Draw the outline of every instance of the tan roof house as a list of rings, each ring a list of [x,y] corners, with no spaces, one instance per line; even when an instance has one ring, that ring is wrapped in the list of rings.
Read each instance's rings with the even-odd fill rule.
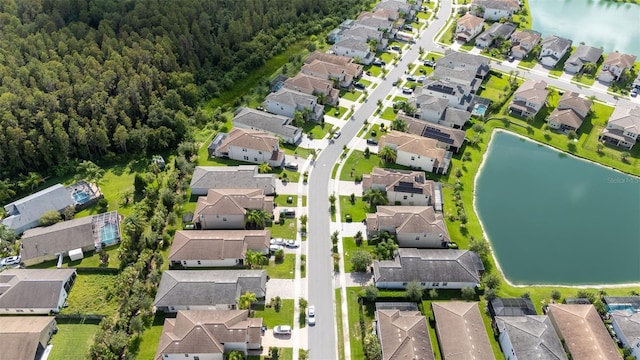
[[[21,360],[40,359],[48,345],[49,341],[56,330],[56,324],[55,317],[43,316],[11,316],[9,317],[0,317],[0,359],[13,360],[11,359]]]
[[[640,105],[638,105],[627,103],[620,103],[615,108],[607,123],[606,127],[602,132],[600,136],[600,140],[612,145],[624,148],[629,150],[635,145],[637,140],[640,136]]]
[[[587,360],[606,359],[611,360],[618,359],[622,359],[617,348],[598,313],[593,305],[565,304],[550,304],[548,313],[553,325],[564,344],[572,359],[577,360]]]
[[[541,38],[541,34],[538,32],[530,30],[517,30],[511,35],[510,39],[512,44],[511,55],[518,59],[522,59],[527,56],[532,49],[540,42]]]
[[[545,81],[526,80],[515,92],[512,100],[509,106],[510,113],[519,116],[527,118],[528,117],[535,117],[545,104],[549,93],[546,89],[547,85]]]
[[[301,69],[300,72],[307,75],[323,79],[327,79],[331,81],[336,81],[340,87],[348,88],[353,84],[354,76],[348,73],[346,68],[347,67],[319,60],[314,60],[313,62],[304,64]]]
[[[262,325],[262,318],[250,318],[247,310],[199,311],[178,311],[176,318],[169,318],[165,320],[157,351],[154,359],[159,360],[173,358],[192,359],[196,356],[203,359],[223,360],[224,354],[234,351],[240,351],[246,355],[249,350],[260,350],[262,343],[261,329]]]
[[[485,24],[484,19],[483,19],[468,12],[457,20],[456,27],[455,35],[457,40],[465,42],[468,42],[482,32]]]
[[[273,197],[269,196],[265,196],[261,189],[210,189],[206,197],[199,197],[194,214],[194,221],[200,229],[245,229],[245,216],[248,210],[263,210],[269,214],[272,214],[274,208]]]
[[[370,189],[377,189],[385,191],[390,204],[396,204],[414,206],[432,206],[438,211],[442,211],[442,188],[441,184],[431,180],[427,180],[424,172],[418,171],[409,171],[393,169],[385,169],[375,167],[370,174],[363,175],[362,184],[364,192]]]
[[[169,258],[170,264],[174,266],[191,267],[224,267],[243,266],[246,254],[250,250],[264,254],[268,254],[271,235],[270,230],[181,230],[176,232],[171,247]]]
[[[387,146],[396,151],[396,159],[394,163],[425,171],[445,174],[448,170],[452,153],[440,147],[436,140],[393,130],[380,138],[379,149],[382,149]]]
[[[552,111],[547,120],[548,121],[549,127],[563,131],[576,131],[582,124],[585,119],[588,115],[592,105],[591,101],[581,97],[579,93],[566,91],[560,98],[557,108]]]
[[[390,233],[396,235],[400,247],[439,248],[445,248],[451,240],[442,213],[436,213],[432,206],[377,206],[377,213],[367,214],[366,222],[367,232],[369,236],[385,231]]]
[[[279,139],[267,132],[249,129],[234,128],[228,133],[218,133],[209,146],[209,152],[212,157],[219,157],[258,164],[267,163],[273,167],[280,167],[284,164],[285,155],[284,151],[279,148]]]
[[[407,123],[407,128],[406,132],[409,133],[437,140],[438,142],[438,146],[456,153],[459,151],[463,144],[467,133],[464,130],[456,129],[438,124],[431,123],[403,115],[396,116]]]
[[[619,80],[625,70],[629,70],[633,67],[637,57],[636,55],[624,54],[616,51],[611,53],[610,53],[604,61],[600,72],[598,76],[598,80],[605,83],[608,83]]]
[[[339,90],[333,87],[333,82],[326,78],[320,78],[300,72],[295,77],[287,79],[284,83],[284,87],[293,90],[316,96],[323,95],[327,104],[336,104],[339,98]]]
[[[381,344],[383,360],[402,360],[406,359],[419,360],[431,360],[435,359],[426,322],[426,318],[418,311],[403,311],[392,309],[385,309],[375,311],[377,333]]]
[[[432,302],[432,307],[436,323],[436,331],[439,341],[441,354],[444,360],[450,359],[461,360],[489,360],[495,358],[489,340],[479,309],[478,302],[447,301],[449,302]]]
[[[351,75],[352,78],[358,78],[362,75],[363,71],[363,66],[359,64],[353,62],[353,59],[347,57],[316,51],[308,56],[305,60],[305,64],[311,64],[313,61],[318,60],[322,62],[330,63],[341,66],[345,69],[347,74]]]

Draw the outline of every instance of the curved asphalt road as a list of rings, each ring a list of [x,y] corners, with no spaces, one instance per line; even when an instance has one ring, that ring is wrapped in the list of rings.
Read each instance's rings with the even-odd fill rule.
[[[354,115],[355,120],[351,121],[341,129],[342,136],[322,151],[309,175],[309,194],[308,205],[309,211],[308,236],[308,303],[316,306],[317,324],[308,328],[308,342],[310,359],[327,360],[337,358],[335,310],[334,309],[333,264],[331,256],[329,198],[328,184],[331,180],[331,173],[341,154],[343,146],[356,136],[364,121],[373,115],[377,107],[377,100],[383,100],[393,90],[392,81],[403,76],[408,64],[418,59],[420,45],[426,52],[437,49],[437,45],[433,43],[433,37],[444,26],[452,8],[451,1],[443,1],[438,12],[438,19],[434,20],[410,49],[406,51],[397,66],[392,67],[387,76],[374,90],[369,92],[367,102],[363,103]]]

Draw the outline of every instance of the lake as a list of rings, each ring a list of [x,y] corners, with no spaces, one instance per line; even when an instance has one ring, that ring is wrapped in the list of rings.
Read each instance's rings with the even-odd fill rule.
[[[574,157],[542,145],[505,132],[495,132],[493,136],[476,182],[476,209],[505,277],[515,284],[562,284],[566,285],[640,283],[640,179]]]
[[[603,0],[528,0],[533,23],[532,28],[544,36],[552,34],[573,40],[573,44],[577,45],[581,42],[594,47],[603,47],[605,54],[615,50],[625,53],[630,53],[640,57],[640,29],[638,25],[640,18],[640,4],[619,3]]]

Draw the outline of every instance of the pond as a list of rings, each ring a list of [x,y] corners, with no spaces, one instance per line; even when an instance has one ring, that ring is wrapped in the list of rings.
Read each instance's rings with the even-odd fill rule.
[[[493,136],[475,184],[475,207],[505,277],[514,284],[562,284],[567,285],[640,283],[640,179],[585,161],[506,132],[495,132]]]
[[[627,3],[620,3],[604,0],[528,0],[533,23],[533,30],[540,32],[544,36],[552,34],[573,40],[573,44],[577,45],[581,42],[594,47],[603,47],[605,54],[615,50],[640,56],[640,31],[638,27],[638,21],[640,17],[640,5]]]

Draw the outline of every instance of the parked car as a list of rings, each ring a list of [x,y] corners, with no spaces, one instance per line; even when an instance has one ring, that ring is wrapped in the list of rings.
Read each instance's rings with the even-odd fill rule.
[[[411,76],[407,76],[407,81],[410,81],[415,82],[416,80],[416,78],[415,77],[410,75]]]
[[[280,210],[280,215],[281,217],[292,218],[296,216],[295,213],[295,209],[287,208]]]
[[[285,246],[288,248],[297,248],[301,245],[299,243],[294,240],[286,240],[285,242]]]
[[[378,145],[378,141],[374,138],[368,138],[366,141],[367,144],[370,145]]]
[[[402,90],[403,94],[406,94],[411,95],[413,93],[413,89],[412,89],[408,87],[403,87]]]
[[[638,93],[638,90],[635,88],[630,91],[630,95],[633,97],[637,97]]]
[[[408,31],[412,31],[414,30],[412,25],[406,24],[408,25],[404,25],[404,30]]]
[[[276,335],[290,335],[291,333],[291,326],[287,325],[279,325],[274,327],[273,332]]]
[[[419,83],[424,83],[425,79],[426,81],[426,76],[420,76],[415,80]]]
[[[296,163],[288,162],[284,164],[284,168],[290,170],[297,171],[298,169],[298,164]]]
[[[333,138],[333,139],[337,139],[341,136],[341,132],[339,131],[338,131],[334,133]]]
[[[308,324],[311,326],[316,324],[316,317],[315,310],[315,306],[309,306],[308,309]]]
[[[361,83],[357,82],[355,84],[354,82],[354,87],[358,89],[362,89],[361,90],[365,89],[365,85]]]
[[[283,250],[285,246],[279,245],[274,244],[269,246],[269,250],[272,254],[278,251],[279,250]]]
[[[455,242],[448,242],[447,245],[449,249],[458,249],[459,247],[457,243]]]
[[[510,56],[506,59],[510,62],[512,62],[516,59],[515,58],[514,56]]]
[[[18,254],[18,256],[13,256],[5,258],[3,264],[0,264],[0,265],[5,266],[15,265],[20,264],[21,260],[21,258]]]
[[[401,51],[401,48],[398,46],[392,46],[391,49],[395,51]]]
[[[284,239],[280,238],[273,238],[270,240],[270,244],[273,245],[278,245],[282,246],[285,245],[286,241]]]
[[[430,60],[426,60],[425,62],[424,60],[424,66],[431,67],[435,67],[436,63],[435,62]]]
[[[384,61],[377,59],[372,62],[372,65],[377,66],[384,66],[387,64]]]
[[[398,84],[398,80],[394,80],[396,81],[393,81],[392,85],[395,86],[399,85]]]

